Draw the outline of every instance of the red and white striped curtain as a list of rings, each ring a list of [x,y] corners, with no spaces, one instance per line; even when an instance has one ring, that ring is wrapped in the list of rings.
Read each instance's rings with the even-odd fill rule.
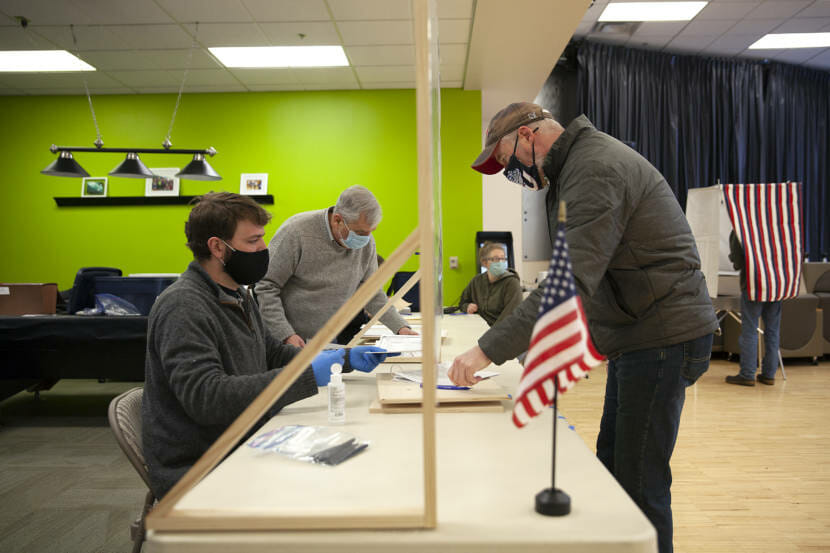
[[[747,294],[751,301],[776,301],[796,296],[799,288],[803,255],[802,224],[802,183],[786,182],[762,184],[723,184],[726,207],[734,229],[744,247]]]

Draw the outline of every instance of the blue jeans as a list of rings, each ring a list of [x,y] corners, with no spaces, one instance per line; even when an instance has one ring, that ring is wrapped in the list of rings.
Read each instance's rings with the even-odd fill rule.
[[[669,463],[676,440],[685,394],[685,388],[691,385],[708,369],[713,336],[709,334],[696,339],[673,345],[624,353],[609,361],[605,400],[597,444],[597,456],[656,528],[660,553],[673,552],[673,527],[670,490],[672,479]]]
[[[759,318],[763,317],[764,327],[764,338],[765,350],[762,365],[762,376],[769,378],[774,378],[778,368],[780,335],[781,301],[767,302],[758,302],[749,300],[745,290],[742,290],[741,299],[741,334],[739,339],[740,353],[740,377],[754,380],[758,361],[758,335],[757,331]]]

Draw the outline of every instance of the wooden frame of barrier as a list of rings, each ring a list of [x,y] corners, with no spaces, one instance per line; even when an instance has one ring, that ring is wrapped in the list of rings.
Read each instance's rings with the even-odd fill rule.
[[[436,337],[441,308],[435,301],[441,297],[435,288],[441,268],[440,252],[436,258],[436,242],[440,251],[440,225],[436,223],[435,199],[440,197],[440,181],[436,192],[433,184],[440,175],[434,132],[438,114],[435,95],[438,59],[437,52],[437,9],[434,0],[413,0],[414,30],[416,45],[416,94],[419,204],[419,225],[379,268],[332,317],[296,356],[217,440],[146,517],[146,529],[154,531],[182,531],[395,528],[434,528],[437,520],[436,492],[435,410],[436,386],[426,386],[423,390],[423,442],[424,498],[423,509],[375,512],[360,512],[356,508],[341,514],[321,516],[286,516],[238,514],[231,510],[185,511],[174,509],[180,499],[218,464],[310,364],[312,360],[366,304],[420,246],[422,327],[423,345],[423,374],[425,381],[435,381],[438,350]]]

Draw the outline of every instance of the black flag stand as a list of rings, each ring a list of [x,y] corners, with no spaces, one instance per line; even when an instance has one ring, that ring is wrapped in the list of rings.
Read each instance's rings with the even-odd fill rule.
[[[535,508],[536,512],[548,516],[563,516],[569,514],[571,506],[570,497],[561,490],[556,488],[555,482],[556,462],[556,437],[558,422],[558,386],[554,378],[553,422],[553,431],[551,487],[543,490],[535,496]]]

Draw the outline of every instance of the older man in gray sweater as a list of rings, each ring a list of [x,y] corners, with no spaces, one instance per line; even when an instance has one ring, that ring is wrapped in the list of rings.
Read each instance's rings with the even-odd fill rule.
[[[382,216],[380,205],[368,189],[355,185],[342,192],[335,206],[326,209],[301,213],[288,218],[277,231],[269,244],[271,262],[265,276],[255,287],[262,315],[274,337],[287,344],[302,347],[377,269],[377,254],[372,232],[377,228]],[[389,309],[379,320],[396,334],[415,334],[395,309]],[[372,314],[381,309],[388,298],[379,290],[366,307]]]

